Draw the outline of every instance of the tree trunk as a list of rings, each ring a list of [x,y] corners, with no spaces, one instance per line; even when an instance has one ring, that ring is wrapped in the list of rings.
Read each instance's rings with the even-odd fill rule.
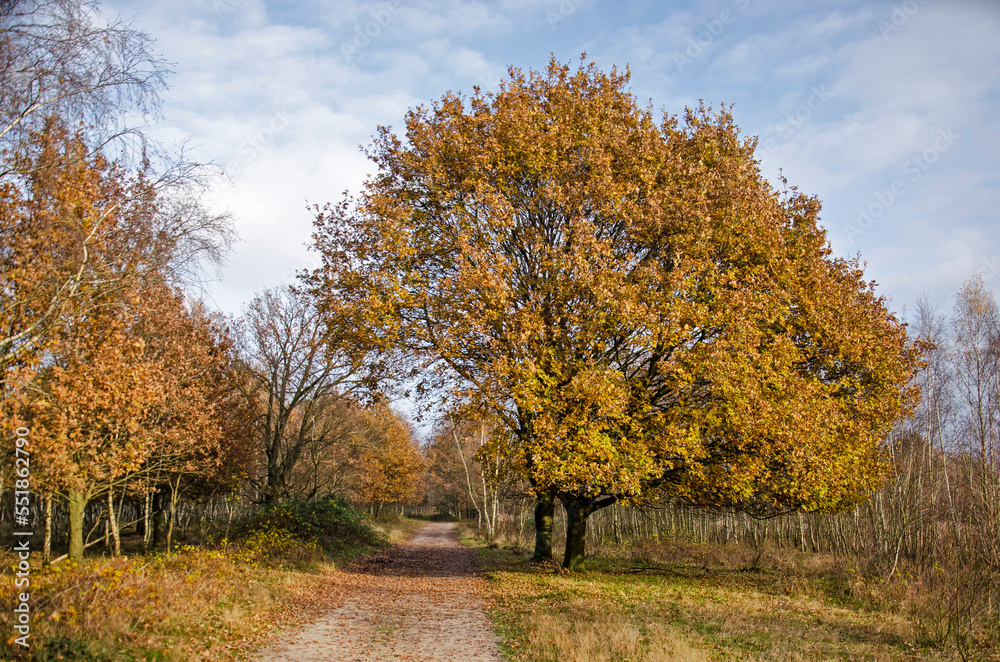
[[[178,476],[175,483],[171,485],[171,491],[169,509],[169,520],[167,532],[166,548],[168,555],[171,551],[172,541],[175,520],[177,515],[177,503],[179,496],[179,490],[180,476]]]
[[[152,544],[153,548],[159,545],[162,539],[162,527],[163,495],[158,491],[153,494],[152,505]]]
[[[84,525],[84,513],[89,500],[84,492],[71,491],[67,495],[67,500],[69,512],[69,522],[70,528],[68,556],[78,562],[83,561],[84,547],[83,533]]]
[[[555,496],[552,491],[539,493],[534,511],[536,532],[535,549],[532,561],[538,562],[553,560],[552,543],[552,531],[555,508]]]
[[[267,485],[262,496],[262,503],[269,504],[276,502],[278,489],[277,484],[277,469],[273,468],[269,465],[268,470]]]
[[[52,524],[52,493],[45,494],[45,519],[44,523],[45,527],[44,533],[43,552],[43,561],[47,566],[51,561]]]
[[[565,553],[562,567],[567,570],[578,571],[584,569],[586,532],[588,518],[595,508],[589,499],[564,501],[567,517],[567,528]]]
[[[153,493],[147,489],[144,498],[144,505],[143,518],[141,523],[142,527],[143,547],[144,551],[148,552],[152,548],[153,542]]]
[[[271,431],[267,451],[267,471],[266,486],[261,499],[264,504],[271,504],[276,502],[284,482],[282,472],[282,466],[289,463],[286,457],[284,463],[280,457],[285,428],[284,424],[279,424],[275,429]]]
[[[800,549],[804,554],[807,550],[806,543],[804,516],[800,511],[798,514],[797,512],[798,521],[800,544]]]
[[[108,521],[113,539],[113,556],[117,557],[121,555],[121,543],[120,532],[114,506],[113,490],[109,488],[108,497]]]

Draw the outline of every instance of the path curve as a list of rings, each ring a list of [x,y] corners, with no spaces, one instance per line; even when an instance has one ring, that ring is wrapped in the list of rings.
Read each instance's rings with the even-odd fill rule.
[[[259,662],[368,661],[381,660],[494,662],[501,659],[494,634],[480,598],[486,588],[472,551],[459,545],[453,524],[430,522],[406,542],[350,566],[330,579],[345,596],[339,606],[311,624],[283,636],[282,641],[263,652]]]

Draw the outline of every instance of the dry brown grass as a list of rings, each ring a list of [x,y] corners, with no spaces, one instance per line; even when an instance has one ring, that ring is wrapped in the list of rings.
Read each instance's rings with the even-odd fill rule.
[[[66,660],[166,660],[182,662],[205,660],[234,660],[255,647],[273,628],[303,620],[331,606],[338,598],[329,580],[337,565],[374,548],[361,546],[345,550],[337,562],[316,560],[315,551],[269,533],[248,538],[250,544],[215,550],[185,547],[172,554],[111,558],[89,558],[79,565],[69,561],[47,568],[32,567],[31,651],[37,658],[45,649],[62,651]],[[0,558],[4,570],[0,579],[0,628],[9,635],[13,630],[12,620],[15,592],[11,569],[16,561],[11,553],[3,553]],[[379,526],[392,542],[407,537],[421,523],[400,519]],[[10,640],[0,642],[0,660],[28,660],[27,651]]]
[[[640,622],[622,613],[607,613],[605,602],[591,598],[570,599],[562,610],[546,613],[537,613],[532,616],[532,634],[520,651],[521,659],[538,660],[558,660],[562,662],[591,662],[595,660],[646,660],[650,662],[707,662],[712,659],[705,652],[694,647],[672,626],[666,623]]]
[[[540,568],[527,563],[526,550],[511,548],[490,549],[480,544],[480,554],[490,581],[494,614],[512,660],[764,660],[769,661],[870,660],[880,662],[925,662],[959,659],[959,650],[928,641],[904,610],[878,609],[859,595],[862,583],[844,562],[830,557],[731,546],[720,547],[679,542],[656,542],[632,548],[599,550],[584,573],[565,573],[552,566]],[[967,659],[988,660],[999,659],[987,650]]]
[[[285,618],[305,608],[330,568],[310,572],[283,570],[237,562],[223,552],[186,548],[178,553],[149,557],[90,559],[79,565],[69,562],[46,569],[36,568],[32,574],[33,613],[31,623],[31,644],[36,654],[48,647],[69,646],[75,656],[66,659],[126,659],[215,660],[232,659],[241,641]],[[12,633],[13,582],[9,576],[3,578],[0,594],[0,628]],[[0,644],[4,659],[26,659],[23,649],[9,641]],[[10,567],[10,558],[3,559],[5,567]]]

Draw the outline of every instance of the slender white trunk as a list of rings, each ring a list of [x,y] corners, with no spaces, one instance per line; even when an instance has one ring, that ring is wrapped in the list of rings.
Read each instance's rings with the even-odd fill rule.
[[[176,517],[176,509],[179,496],[179,486],[181,478],[179,474],[176,479],[175,483],[171,484],[171,491],[169,513],[169,518],[166,545],[168,555],[172,549],[172,539],[174,527],[174,521]]]
[[[47,564],[51,563],[52,520],[52,494],[50,493],[45,495],[45,525],[43,547],[43,562]]]
[[[107,497],[108,505],[108,523],[113,539],[113,556],[121,556],[121,544],[120,533],[118,525],[118,520],[115,512],[113,490],[110,486]]]

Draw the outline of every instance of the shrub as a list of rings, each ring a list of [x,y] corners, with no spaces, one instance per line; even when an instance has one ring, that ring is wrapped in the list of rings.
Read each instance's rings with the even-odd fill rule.
[[[329,496],[315,499],[283,502],[272,505],[252,515],[237,526],[235,531],[238,544],[237,559],[270,565],[277,561],[297,563],[313,561],[321,553],[335,555],[355,547],[371,545],[379,546],[385,543],[384,535],[374,529],[367,516],[354,509],[343,499]]]
[[[235,562],[251,565],[263,565],[271,567],[282,565],[300,566],[316,561],[320,555],[318,545],[315,540],[300,540],[287,531],[280,529],[263,529],[250,533],[241,541],[231,556]]]

